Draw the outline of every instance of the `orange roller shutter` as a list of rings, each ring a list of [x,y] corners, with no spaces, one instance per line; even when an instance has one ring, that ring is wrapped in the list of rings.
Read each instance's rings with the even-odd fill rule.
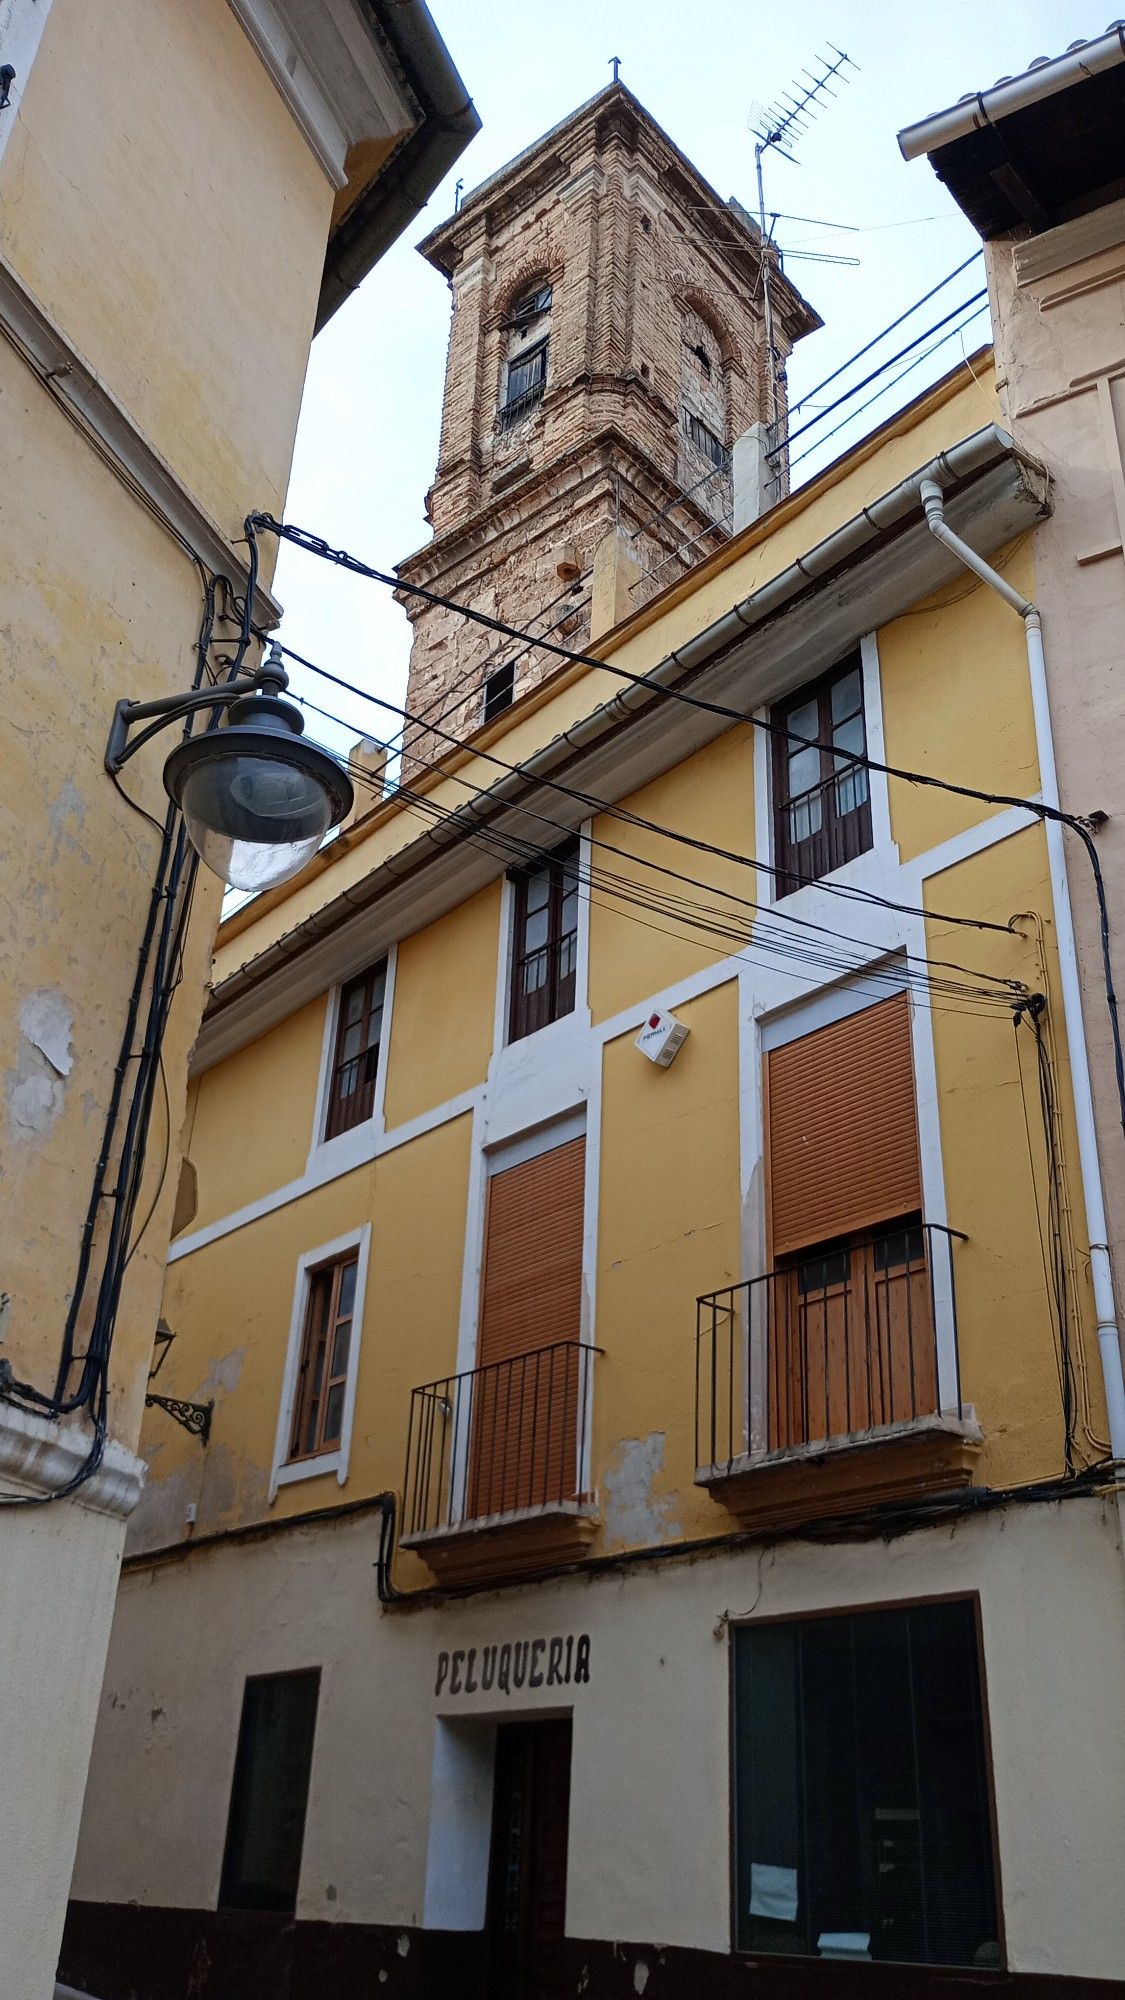
[[[489,1182],[485,1257],[478,1367],[562,1340],[579,1338],[581,1307],[585,1137],[581,1137],[492,1176]]]
[[[773,1258],[921,1210],[921,1190],[908,996],[903,992],[766,1053],[771,1241]]]
[[[581,1323],[585,1138],[579,1138],[495,1175],[490,1179],[477,1372],[473,1378],[469,1500],[469,1514],[478,1518],[542,1506],[574,1497],[581,1378],[577,1345]]]

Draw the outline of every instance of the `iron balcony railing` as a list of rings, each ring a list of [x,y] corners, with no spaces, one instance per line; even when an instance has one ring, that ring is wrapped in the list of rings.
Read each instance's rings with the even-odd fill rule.
[[[567,1339],[418,1387],[412,1392],[404,1491],[404,1535],[441,1533],[475,1520],[492,1519],[582,1500],[588,1489],[589,1427],[595,1346]]]
[[[777,811],[776,865],[777,871],[776,895],[782,896],[807,882],[819,879],[850,862],[872,845],[870,796],[867,770],[849,765],[805,791],[781,801]]]
[[[941,1414],[963,1417],[954,1289],[953,1242],[968,1240],[943,1226],[912,1220],[804,1253],[743,1284],[702,1296],[697,1302],[696,1389],[696,1466],[701,1471],[720,1472],[741,1461],[908,1424]]]

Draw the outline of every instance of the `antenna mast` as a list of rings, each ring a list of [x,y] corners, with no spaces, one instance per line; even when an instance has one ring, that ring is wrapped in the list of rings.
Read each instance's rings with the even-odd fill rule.
[[[824,106],[825,99],[836,96],[832,80],[849,80],[841,75],[846,65],[857,66],[847,54],[829,43],[827,54],[814,60],[814,70],[802,70],[800,78],[767,109],[752,128],[755,138],[755,160],[762,253],[763,310],[767,360],[768,422],[776,426],[778,415],[778,355],[774,345],[770,247],[767,231],[762,157],[772,148],[793,164],[797,164],[792,148]]]

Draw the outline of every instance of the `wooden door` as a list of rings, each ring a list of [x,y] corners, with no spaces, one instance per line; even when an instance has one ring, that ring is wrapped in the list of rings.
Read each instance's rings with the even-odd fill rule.
[[[569,1720],[505,1725],[498,1729],[488,1912],[486,2000],[561,2000],[566,1988],[562,1949],[565,1931],[571,1732]]]
[[[913,1420],[937,1411],[937,1369],[931,1284],[924,1232],[916,1219],[911,1218],[881,1231],[795,1256],[773,1278],[769,1335],[769,1449],[778,1449]]]

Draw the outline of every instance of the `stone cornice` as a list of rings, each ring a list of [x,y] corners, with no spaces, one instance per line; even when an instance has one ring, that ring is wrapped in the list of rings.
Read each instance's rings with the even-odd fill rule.
[[[533,535],[536,513],[557,510],[559,495],[585,476],[615,469],[625,460],[632,480],[658,508],[683,495],[675,480],[659,468],[624,432],[609,424],[494,499],[455,528],[436,534],[432,541],[397,565],[396,572],[406,583],[432,584],[516,527]],[[682,502],[703,528],[711,523],[711,517],[688,497]]]
[[[229,0],[229,5],[287,105],[293,119],[334,188],[341,189],[347,182],[346,156],[353,145],[366,138],[399,136],[418,123],[418,115],[354,0],[321,0],[313,8],[296,0]]]
[[[39,1416],[7,1402],[0,1402],[0,1482],[32,1497],[48,1498],[60,1492],[82,1469],[88,1457],[91,1439],[85,1431]],[[147,1472],[143,1461],[112,1439],[106,1444],[101,1464],[73,1495],[74,1502],[86,1509],[125,1520],[137,1504]]]

